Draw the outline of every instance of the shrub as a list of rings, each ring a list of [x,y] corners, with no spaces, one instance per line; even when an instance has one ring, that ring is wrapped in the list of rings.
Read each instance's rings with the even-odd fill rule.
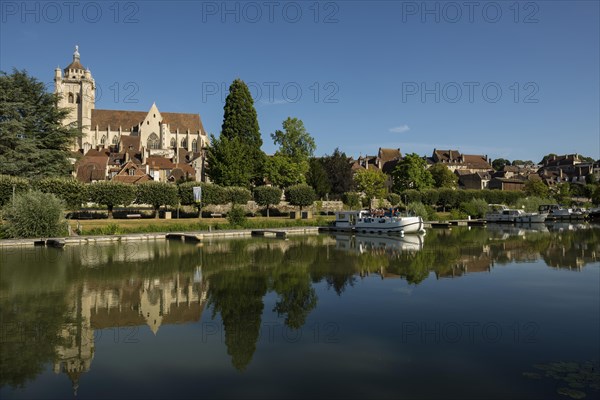
[[[36,189],[42,192],[54,194],[63,201],[69,209],[79,209],[83,202],[87,201],[88,197],[86,185],[79,181],[73,178],[66,178],[49,177],[34,181],[32,186]]]
[[[227,195],[229,200],[232,204],[238,204],[242,205],[245,204],[252,199],[252,195],[250,191],[246,188],[242,187],[232,187],[234,186],[226,188]]]
[[[423,203],[419,202],[412,202],[407,205],[407,212],[421,217],[425,220],[428,220],[429,218],[430,211]]]
[[[423,203],[427,205],[433,206],[437,205],[439,198],[439,190],[433,189],[426,189],[422,191],[421,198]]]
[[[470,201],[464,202],[460,204],[460,210],[464,212],[467,215],[472,216],[476,218],[483,218],[488,211],[488,206],[487,202],[483,199],[471,199]]]
[[[136,203],[141,204],[148,204],[152,205],[155,211],[155,218],[159,218],[159,208],[164,205],[169,205],[173,206],[177,204],[178,200],[178,191],[176,186],[171,183],[150,181],[151,182],[144,182],[137,186],[137,194]]]
[[[234,204],[229,212],[227,216],[228,221],[231,226],[243,226],[246,221],[246,217],[244,209],[241,206]]]
[[[26,192],[29,188],[29,182],[27,179],[5,175],[0,175],[0,207],[4,206],[5,204],[9,203],[12,198],[13,194],[13,186],[14,188],[15,194],[22,193]]]
[[[304,184],[300,184],[289,187],[287,190],[286,197],[289,203],[295,206],[299,206],[301,211],[304,206],[312,205],[316,198],[316,194],[314,190],[311,186]]]
[[[404,199],[405,204],[407,204],[415,202],[422,202],[422,196],[420,192],[414,189],[409,189],[400,193],[402,199]]]
[[[465,219],[467,218],[467,214],[466,214],[462,211],[458,209],[452,209],[450,212],[450,219],[455,219],[453,220],[460,219]]]
[[[254,188],[253,195],[254,199],[258,205],[266,207],[267,213],[267,217],[269,217],[269,206],[274,205],[279,203],[281,199],[282,192],[280,188],[269,186],[261,186]]]
[[[343,202],[352,210],[361,207],[361,198],[359,194],[355,192],[345,192],[343,196]]]
[[[63,236],[67,235],[67,224],[63,217],[64,209],[64,203],[54,195],[37,191],[32,191],[25,193],[21,193],[15,196],[14,202],[9,203],[3,210],[3,216],[6,221],[3,227],[5,236],[15,238],[44,237]]]
[[[387,199],[393,207],[396,207],[400,204],[401,200],[401,196],[395,193],[389,193],[387,197]]]
[[[444,188],[446,189],[440,189],[438,193],[439,197],[438,204],[442,207],[444,211],[448,208],[454,208],[457,206],[458,194],[457,190],[450,189]]]
[[[90,200],[95,203],[102,205],[106,205],[108,210],[108,218],[113,219],[113,209],[115,205],[121,205],[126,206],[130,204],[135,200],[136,194],[135,188],[133,185],[114,181],[98,181],[87,186],[87,190]]]

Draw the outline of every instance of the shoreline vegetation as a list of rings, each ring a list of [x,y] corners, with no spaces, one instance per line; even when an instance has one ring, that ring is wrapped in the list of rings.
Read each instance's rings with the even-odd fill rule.
[[[159,219],[115,220],[117,219],[69,220],[68,222],[73,233],[80,229],[79,236],[110,235],[148,233],[190,232],[228,230],[259,229],[270,229],[294,227],[324,226],[335,218],[332,216],[319,216],[308,219],[291,219],[287,217],[251,217],[239,224],[232,225],[226,218],[203,218]]]

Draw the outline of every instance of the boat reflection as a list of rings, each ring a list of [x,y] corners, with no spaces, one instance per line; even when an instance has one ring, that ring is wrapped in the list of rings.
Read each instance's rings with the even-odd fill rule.
[[[403,237],[399,237],[384,235],[378,235],[358,234],[354,235],[338,233],[331,235],[336,240],[336,248],[342,250],[354,251],[359,254],[363,254],[368,252],[381,254],[396,255],[408,252],[416,252],[423,249],[425,238],[425,234],[413,235],[407,235]]]

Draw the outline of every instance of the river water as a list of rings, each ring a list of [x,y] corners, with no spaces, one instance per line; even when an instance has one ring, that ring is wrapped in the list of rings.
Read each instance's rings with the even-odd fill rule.
[[[425,236],[409,235],[402,239],[377,236],[319,235],[298,237],[224,240],[194,244],[172,241],[140,242],[44,248],[1,248],[0,280],[1,345],[0,396],[4,398],[186,398],[195,397],[256,398],[303,398],[307,397],[374,398],[598,398],[600,391],[600,226],[557,224],[536,226],[495,226],[428,231]]]

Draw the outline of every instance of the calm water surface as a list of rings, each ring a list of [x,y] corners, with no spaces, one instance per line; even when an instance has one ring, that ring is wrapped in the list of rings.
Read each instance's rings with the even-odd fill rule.
[[[403,239],[320,235],[282,239],[252,239],[217,241],[200,245],[168,241],[55,248],[1,249],[0,281],[1,345],[0,394],[1,398],[175,398],[206,397],[249,398],[359,397],[382,398],[598,398],[600,391],[600,227],[563,225],[537,227],[497,227],[427,231],[427,236],[407,236]]]

